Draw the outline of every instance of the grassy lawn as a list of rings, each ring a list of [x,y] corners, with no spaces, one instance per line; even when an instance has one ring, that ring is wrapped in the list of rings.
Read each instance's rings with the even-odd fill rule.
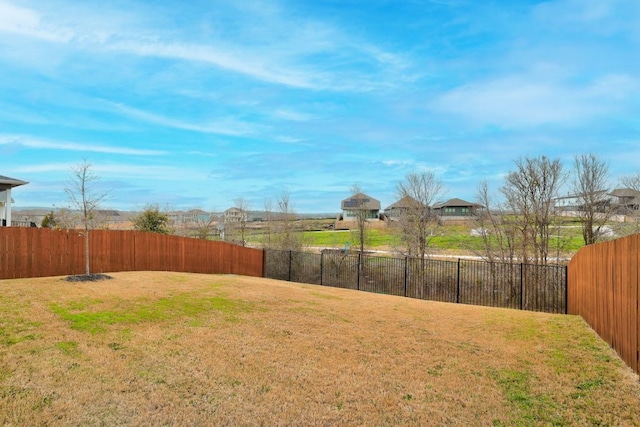
[[[440,303],[256,278],[159,272],[113,273],[114,280],[90,283],[70,283],[58,278],[49,278],[0,281],[0,425],[295,425],[299,426],[354,425],[386,426],[462,425],[526,426],[535,425],[640,425],[640,385],[637,378],[579,317]]]
[[[434,229],[434,234],[430,241],[430,247],[441,250],[482,251],[483,247],[482,237],[470,236],[470,226],[442,226]],[[353,231],[316,231],[304,232],[304,243],[309,246],[342,248],[346,245],[355,245],[357,240]],[[584,245],[579,228],[561,229],[561,236],[551,236],[550,247],[554,250],[559,244],[563,253],[574,253]],[[399,240],[399,231],[392,229],[368,229],[367,234],[368,238],[367,245],[369,249],[397,247]]]
[[[357,237],[355,231],[343,230],[337,231],[314,231],[304,232],[303,240],[307,246],[312,246],[338,248],[342,248],[346,245],[357,246]],[[398,240],[398,236],[393,230],[383,229],[369,229],[367,232],[367,247],[371,248],[388,247],[393,247]]]

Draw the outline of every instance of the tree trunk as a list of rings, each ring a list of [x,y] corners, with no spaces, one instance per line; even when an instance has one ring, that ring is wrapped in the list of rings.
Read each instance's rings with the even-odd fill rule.
[[[89,233],[89,229],[85,230],[85,273],[87,276],[90,275],[90,254]]]

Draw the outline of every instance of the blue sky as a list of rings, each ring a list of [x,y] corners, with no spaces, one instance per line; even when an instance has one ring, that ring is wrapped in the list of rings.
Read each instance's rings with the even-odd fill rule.
[[[300,0],[116,1],[0,0],[0,174],[31,182],[12,193],[17,206],[67,206],[66,188],[70,168],[87,159],[101,178],[99,189],[110,189],[109,208],[135,210],[151,203],[173,209],[224,210],[243,197],[257,210],[287,190],[297,212],[337,212],[355,183],[386,206],[396,201],[395,186],[407,173],[431,170],[444,182],[446,197],[472,200],[481,179],[498,188],[518,157],[543,155],[560,159],[569,167],[575,154],[592,153],[609,162],[612,179],[640,172],[640,2],[634,0],[477,1],[473,0]]]

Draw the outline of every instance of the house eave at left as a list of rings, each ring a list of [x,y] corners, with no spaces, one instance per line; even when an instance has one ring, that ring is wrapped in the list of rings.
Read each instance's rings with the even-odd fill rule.
[[[9,189],[23,185],[28,184],[28,182],[0,175],[0,190],[5,190]]]

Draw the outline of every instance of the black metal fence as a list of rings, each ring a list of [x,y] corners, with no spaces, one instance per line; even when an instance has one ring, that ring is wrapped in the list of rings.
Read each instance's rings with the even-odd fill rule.
[[[565,266],[544,266],[521,264],[507,264],[470,260],[445,261],[441,260],[386,257],[339,251],[325,251],[320,254],[266,249],[265,253],[264,276],[270,278],[422,299],[447,302],[499,307],[554,313],[567,313],[567,270]]]

